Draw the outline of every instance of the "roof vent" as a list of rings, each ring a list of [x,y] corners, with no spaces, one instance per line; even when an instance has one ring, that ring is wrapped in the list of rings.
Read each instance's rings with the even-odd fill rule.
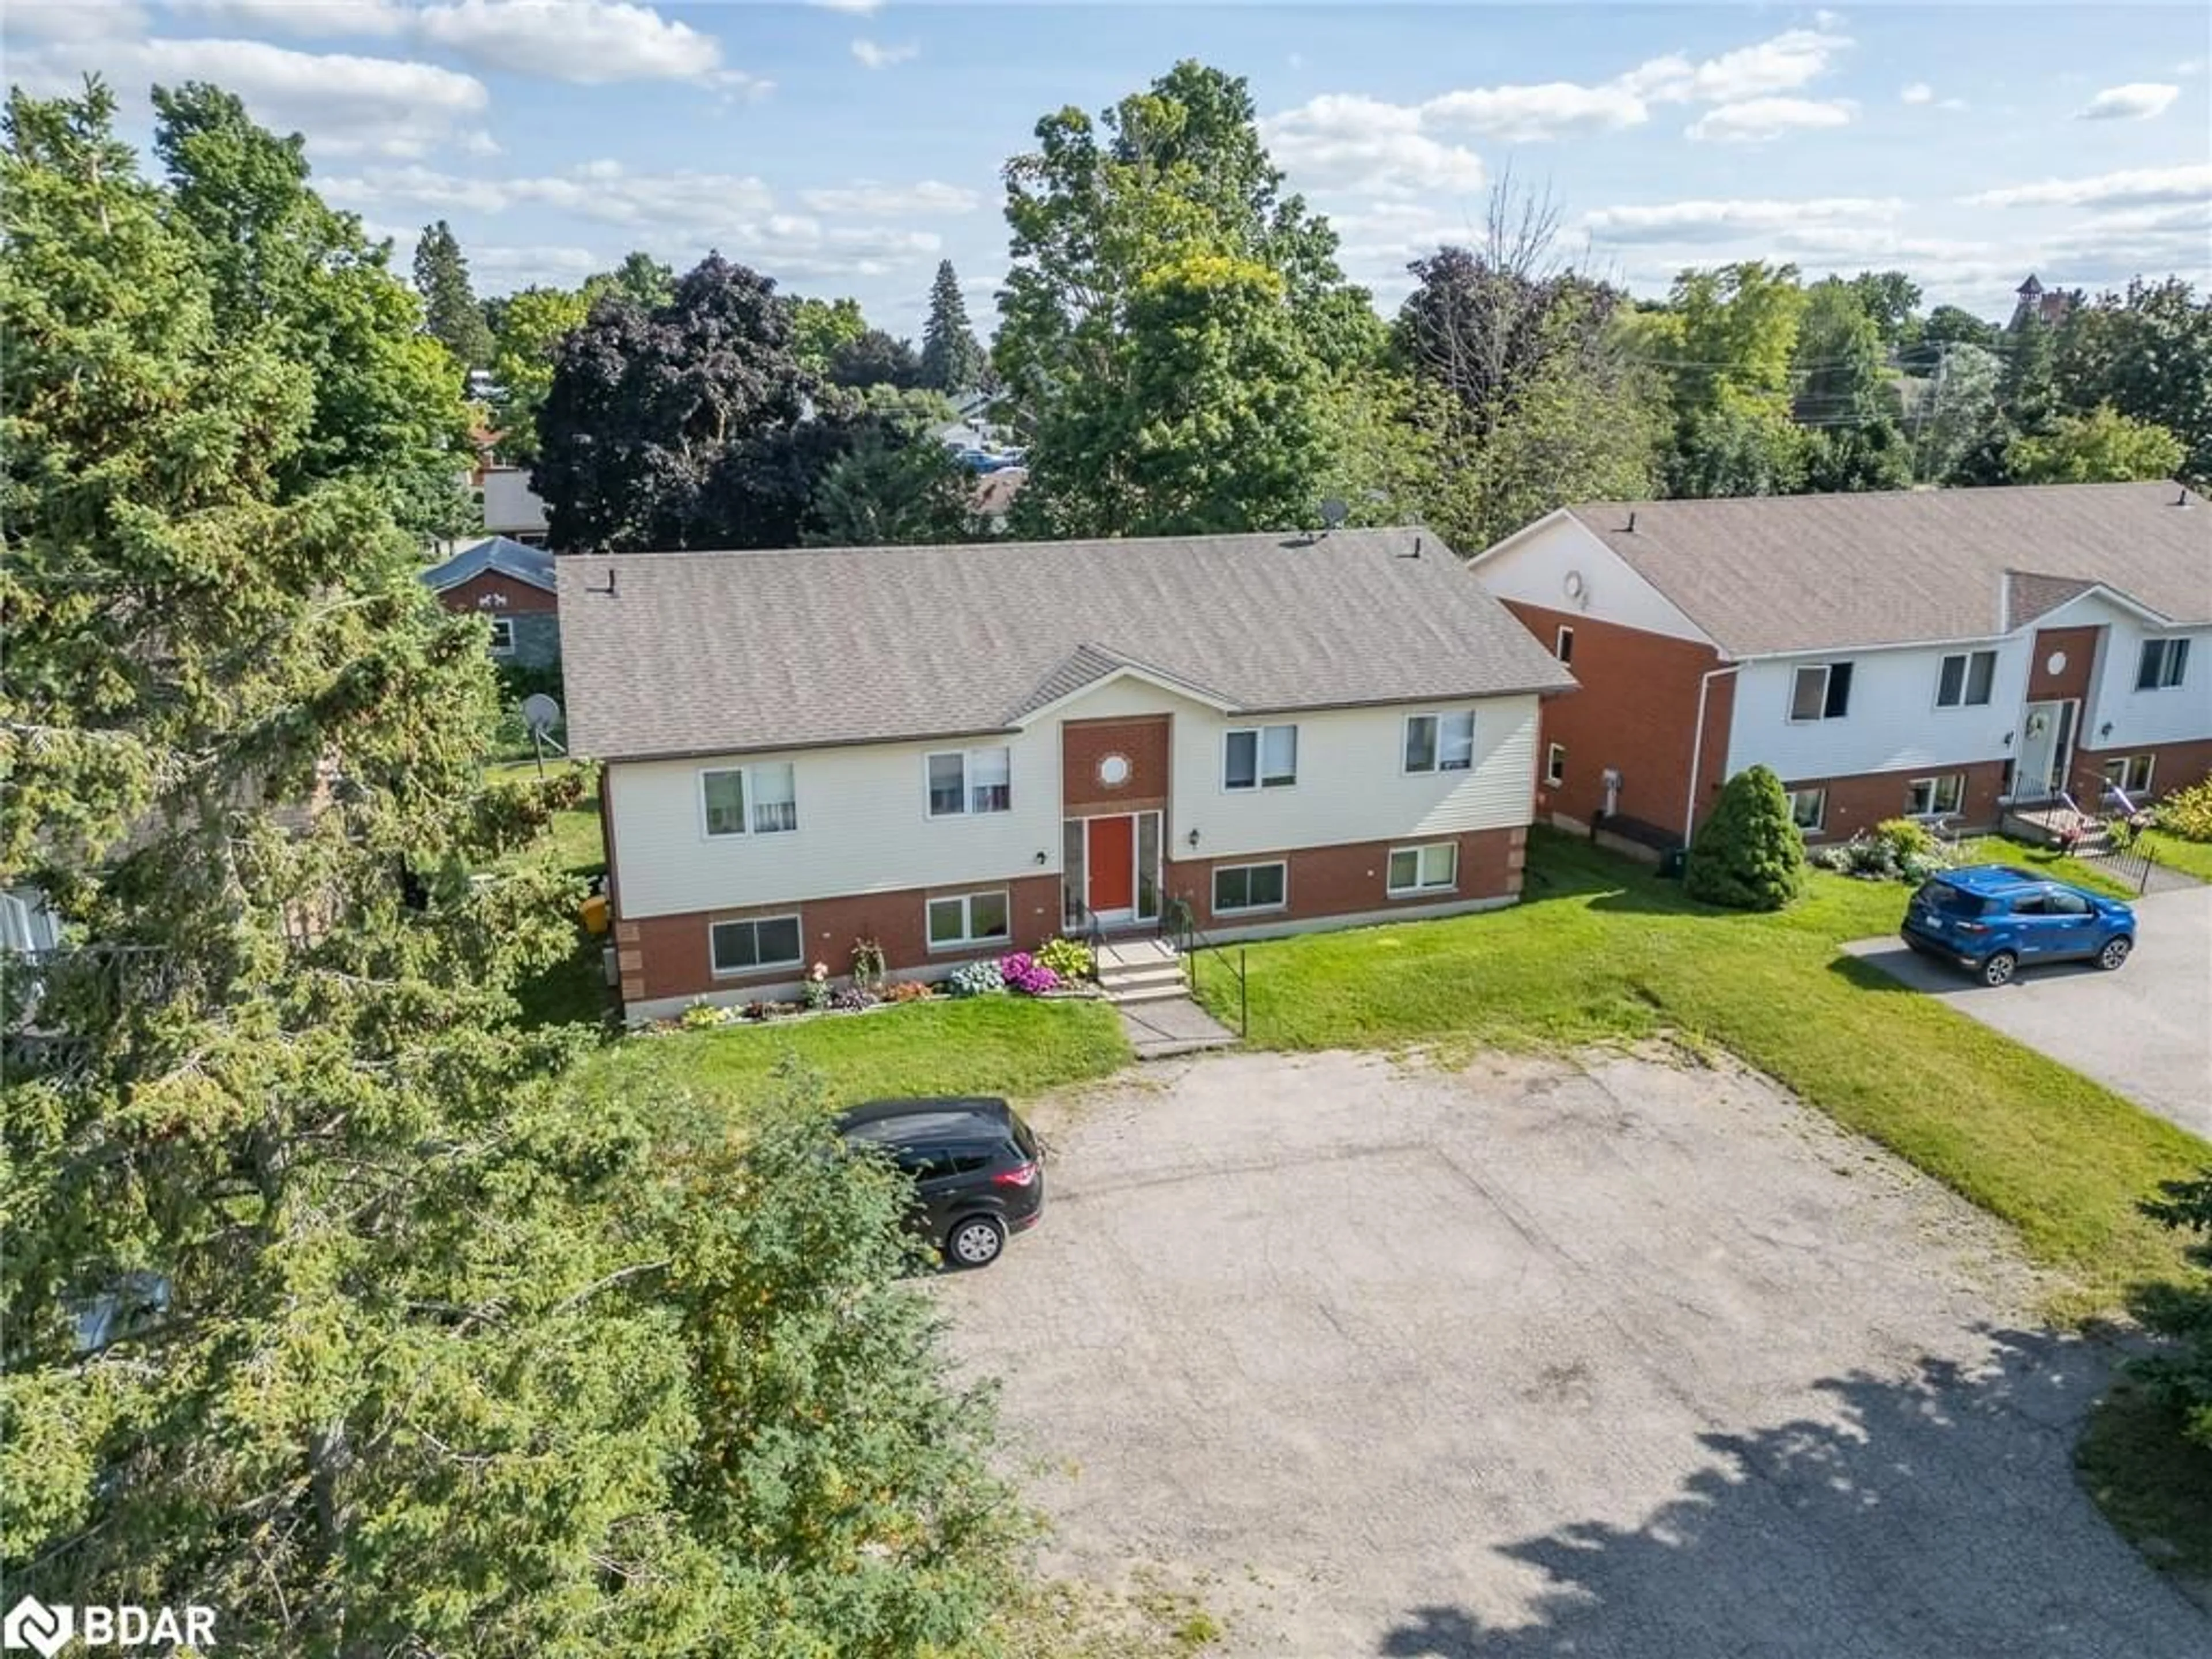
[[[1346,520],[1348,509],[1346,502],[1340,498],[1331,497],[1322,500],[1319,510],[1325,533],[1341,526]]]
[[[1422,537],[1416,533],[1411,551],[1397,553],[1395,556],[1401,558],[1408,558],[1418,559],[1421,557],[1422,550]]]
[[[1628,515],[1626,529],[1626,533],[1635,533],[1637,514],[1632,510]]]
[[[586,593],[615,596],[617,592],[617,575],[615,568],[611,562],[606,573],[606,582],[604,587],[588,587],[584,590]]]
[[[2185,485],[2180,489],[2176,500],[2172,505],[2178,507],[2187,508],[2191,505],[2188,490]]]

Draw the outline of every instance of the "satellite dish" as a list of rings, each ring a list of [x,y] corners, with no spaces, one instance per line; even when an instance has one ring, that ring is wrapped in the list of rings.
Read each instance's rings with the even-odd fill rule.
[[[1324,499],[1320,504],[1320,513],[1325,530],[1333,530],[1344,523],[1347,516],[1347,505],[1342,499],[1332,497]]]
[[[562,712],[557,702],[551,696],[535,692],[522,702],[520,711],[526,729],[534,736],[544,736],[562,721]]]

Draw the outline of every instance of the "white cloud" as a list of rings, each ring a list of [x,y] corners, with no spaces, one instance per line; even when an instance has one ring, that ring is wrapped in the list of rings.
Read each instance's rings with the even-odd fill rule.
[[[1833,230],[1839,227],[1892,222],[1904,211],[1905,203],[1897,198],[1824,198],[1794,200],[1747,198],[1694,199],[1662,204],[1615,206],[1585,213],[1581,224],[1599,242],[1625,244],[1680,244],[1724,241],[1747,236]]]
[[[963,214],[975,210],[981,199],[975,191],[936,180],[926,179],[909,185],[884,185],[872,180],[860,180],[848,186],[805,190],[799,192],[800,201],[812,211],[874,217],[901,217],[932,213]]]
[[[271,31],[302,37],[393,37],[407,32],[416,15],[412,8],[398,0],[169,0],[169,9],[210,27]]]
[[[869,70],[880,70],[919,57],[920,46],[911,43],[891,46],[884,46],[866,38],[859,38],[851,42],[851,52],[854,58]]]
[[[1710,110],[1684,131],[1692,140],[1726,142],[1764,142],[1790,131],[1837,128],[1850,123],[1857,106],[1848,100],[1825,100],[1769,97],[1724,104]]]
[[[1273,158],[1302,187],[1393,196],[1415,192],[1474,191],[1481,187],[1486,174],[1479,156],[1462,146],[1447,144],[1421,132],[1422,111],[1355,94],[1323,94],[1298,107],[1263,119],[1260,131]]]
[[[617,260],[587,247],[573,245],[514,246],[470,241],[463,246],[474,287],[482,293],[501,294],[534,285],[575,286],[586,277],[611,267]]]
[[[143,34],[149,21],[145,8],[131,0],[13,0],[5,7],[4,21],[9,33],[27,39],[76,44],[136,38]]]
[[[2191,164],[2162,168],[2126,170],[2075,179],[2051,179],[1986,191],[1960,198],[1968,205],[1995,207],[2063,207],[2105,209],[2196,204],[2212,198],[2212,164]]]
[[[1593,88],[1570,82],[1463,90],[1445,94],[1419,106],[1424,124],[1468,130],[1512,142],[1536,142],[1577,133],[1620,130],[1647,122],[1650,110],[1643,97],[1618,82]]]
[[[689,228],[717,222],[725,213],[757,214],[773,208],[773,194],[759,178],[686,171],[635,173],[617,161],[601,159],[559,174],[501,177],[465,177],[422,166],[367,168],[356,176],[326,178],[321,188],[332,200],[365,210],[404,207],[419,211],[467,210],[492,215],[522,206],[541,206],[594,222],[626,228]]]
[[[819,9],[854,15],[870,15],[880,9],[883,0],[808,0],[808,3]]]
[[[1623,82],[1644,95],[1668,100],[1722,103],[1739,102],[1798,89],[1825,75],[1853,41],[1830,27],[1809,30],[1795,29],[1692,66],[1678,55],[1651,60],[1623,77]]]
[[[1923,82],[1910,83],[1902,88],[1899,94],[1900,100],[1908,105],[1923,105],[1933,101],[1935,94],[1932,87]]]
[[[2166,83],[2130,83],[2099,91],[2077,114],[2077,118],[2088,120],[2148,119],[2161,115],[2179,94],[2179,87]]]
[[[2174,66],[2173,73],[2183,77],[2190,77],[2203,73],[2207,60],[2201,58],[2182,60]]]

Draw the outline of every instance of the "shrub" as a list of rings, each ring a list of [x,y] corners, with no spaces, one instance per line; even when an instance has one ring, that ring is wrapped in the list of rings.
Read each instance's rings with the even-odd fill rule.
[[[1063,982],[1090,978],[1096,969],[1092,949],[1081,940],[1056,936],[1041,945],[1035,954],[1036,961],[1056,974]]]
[[[933,993],[927,981],[911,980],[890,982],[885,987],[883,994],[884,1000],[896,1004],[903,1004],[928,999]]]
[[[1769,910],[1782,908],[1802,891],[1806,856],[1802,836],[1792,821],[1788,798],[1777,775],[1764,765],[1754,765],[1729,780],[1717,805],[1690,848],[1685,868],[1685,890],[1701,901],[1735,908]]]
[[[830,994],[828,1006],[834,1011],[848,1012],[860,1012],[875,1006],[878,999],[871,989],[854,982],[838,988]]]
[[[1024,994],[1038,995],[1059,988],[1060,977],[1053,969],[1042,963],[1031,953],[1018,952],[1005,957],[1000,965],[1002,980],[1006,988]]]
[[[2185,839],[2199,842],[2212,842],[2212,776],[2166,798],[2154,811],[2156,828]]]
[[[719,1026],[732,1018],[731,1012],[698,998],[686,1006],[679,1018],[679,1023],[684,1029],[696,1030]]]
[[[956,998],[969,998],[1002,992],[1005,988],[1004,978],[999,963],[994,961],[982,961],[964,965],[953,972],[947,981],[951,994]]]
[[[887,969],[886,956],[881,944],[872,938],[855,939],[852,952],[851,972],[854,982],[874,988],[882,986]]]
[[[1889,847],[1894,860],[1900,861],[1908,854],[1936,855],[1940,849],[1940,843],[1933,833],[1923,823],[1911,818],[1897,817],[1881,822],[1873,832],[1874,839]]]
[[[2132,1362],[2132,1368],[2164,1402],[2180,1414],[2185,1436],[2212,1449],[2212,1275],[2200,1273],[2186,1285],[2164,1286],[2145,1296],[2137,1310],[2146,1326],[2172,1341],[2172,1347]],[[2143,1201],[2137,1206],[2151,1218],[2185,1237],[2184,1253],[2197,1269],[2212,1268],[2212,1166],[2193,1178],[2161,1182],[2161,1197]]]
[[[819,1010],[829,1006],[831,992],[826,963],[816,963],[802,982],[801,997],[804,1006],[810,1010]]]

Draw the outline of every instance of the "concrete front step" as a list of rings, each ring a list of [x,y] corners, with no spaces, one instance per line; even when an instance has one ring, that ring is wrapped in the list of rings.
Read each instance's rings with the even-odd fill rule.
[[[1107,989],[1158,983],[1182,983],[1185,976],[1185,966],[1179,958],[1139,966],[1114,968],[1100,965],[1099,983]]]
[[[1117,1013],[1135,1053],[1139,1060],[1155,1060],[1233,1046],[1238,1037],[1188,998],[1180,997],[1117,1006]]]
[[[1109,988],[1104,990],[1105,1000],[1117,1006],[1121,1006],[1183,1000],[1188,995],[1187,985],[1179,980],[1130,987]]]

